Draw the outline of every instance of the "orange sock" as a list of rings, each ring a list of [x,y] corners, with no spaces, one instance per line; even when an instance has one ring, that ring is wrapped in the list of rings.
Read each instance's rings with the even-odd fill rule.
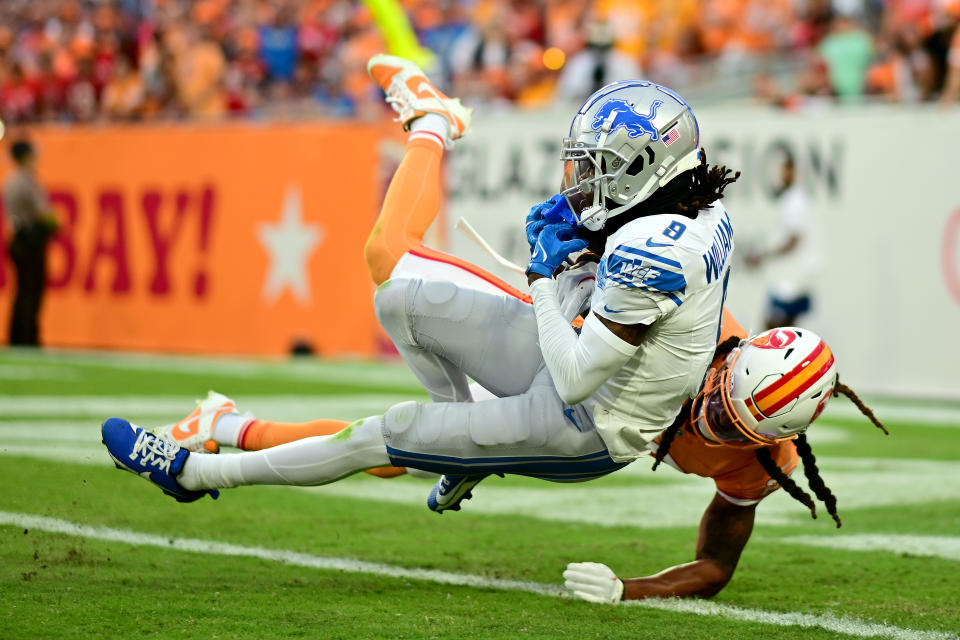
[[[275,422],[255,419],[250,422],[242,429],[238,439],[238,447],[247,451],[260,450],[310,437],[335,434],[347,427],[349,423],[341,420],[319,420],[303,423],[289,423]],[[371,474],[379,477],[388,478],[405,474],[407,469],[400,467],[382,467],[366,470]]]
[[[249,452],[268,448],[310,437],[335,434],[347,427],[349,423],[341,420],[319,420],[303,423],[284,423],[255,419],[250,422],[242,429],[238,438],[238,447]]]
[[[442,187],[441,164],[443,153],[442,143],[425,136],[411,138],[407,143],[405,155],[391,181],[378,218],[364,248],[364,255],[373,280],[378,285],[387,280],[400,258],[410,249],[421,245],[423,236],[439,211]]]
[[[441,166],[443,147],[439,138],[414,134],[407,143],[405,155],[390,184],[377,221],[367,240],[364,250],[365,260],[375,284],[380,285],[389,278],[397,263],[404,254],[410,252],[420,257],[456,266],[494,285],[517,298],[531,303],[531,296],[518,290],[496,276],[462,259],[422,245],[424,234],[436,217],[440,206],[442,190]]]

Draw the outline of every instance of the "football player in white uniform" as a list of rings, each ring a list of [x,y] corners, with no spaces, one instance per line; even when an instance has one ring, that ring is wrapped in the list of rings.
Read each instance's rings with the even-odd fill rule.
[[[179,500],[192,501],[215,489],[246,484],[323,485],[360,470],[392,464],[449,474],[435,487],[428,504],[437,511],[456,507],[478,481],[490,473],[516,473],[560,481],[582,481],[614,471],[645,453],[651,440],[673,422],[685,400],[696,394],[716,346],[733,242],[730,219],[718,201],[730,179],[727,169],[708,166],[699,147],[699,130],[690,106],[669,90],[648,82],[620,82],[601,89],[578,111],[564,146],[564,191],[554,206],[536,208],[527,221],[533,251],[528,269],[534,308],[518,298],[404,272],[404,255],[376,295],[377,316],[436,403],[399,403],[383,415],[357,421],[334,436],[310,438],[259,451],[219,456],[194,455],[121,419],[107,419],[101,434],[116,463],[154,482]],[[431,137],[448,144],[464,133],[470,113],[435,89],[412,63],[385,55],[371,59],[370,70],[414,136]],[[569,255],[589,247],[601,255],[588,313],[579,336],[570,325],[571,300],[559,298],[554,277]],[[498,397],[471,403],[467,375]]]

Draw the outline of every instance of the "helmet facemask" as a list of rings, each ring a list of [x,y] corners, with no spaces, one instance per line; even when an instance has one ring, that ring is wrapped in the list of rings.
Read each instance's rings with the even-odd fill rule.
[[[757,432],[740,416],[736,405],[731,399],[732,380],[731,373],[735,364],[741,353],[741,348],[733,349],[720,371],[711,368],[702,388],[691,405],[691,423],[696,431],[705,439],[708,446],[723,446],[742,449],[753,449],[769,446],[795,438],[796,434],[779,437],[770,437]]]
[[[570,222],[594,231],[604,228],[607,220],[648,199],[652,194],[682,173],[699,166],[699,130],[694,116],[684,101],[666,88],[648,82],[624,81],[608,85],[589,98],[575,117],[568,137],[563,140],[561,158],[564,163],[564,176],[561,191],[572,213]]]
[[[573,222],[593,231],[603,228],[608,216],[608,211],[604,193],[611,188],[616,192],[616,184],[625,173],[628,166],[626,157],[610,147],[597,146],[588,146],[584,143],[565,137],[560,157],[564,163],[563,179],[561,193],[566,199],[574,218]],[[614,159],[607,163],[604,153]],[[616,170],[613,172],[604,171],[608,166]]]

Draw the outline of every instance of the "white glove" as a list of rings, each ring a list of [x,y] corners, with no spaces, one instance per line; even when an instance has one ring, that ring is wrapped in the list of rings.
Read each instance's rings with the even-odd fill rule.
[[[595,283],[595,278],[598,266],[595,262],[585,261],[564,270],[556,276],[558,297],[562,315],[567,322],[571,322],[578,316],[589,310],[591,298]]]
[[[589,562],[569,563],[563,574],[565,581],[565,587],[572,592],[574,596],[591,602],[602,603],[616,603],[622,600],[624,589],[624,584],[613,572],[610,568],[601,563]]]

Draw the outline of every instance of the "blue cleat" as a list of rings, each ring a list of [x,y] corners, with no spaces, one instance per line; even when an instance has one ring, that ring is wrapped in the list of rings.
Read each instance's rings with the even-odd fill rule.
[[[192,502],[209,493],[215,499],[220,495],[218,490],[193,491],[185,489],[178,484],[175,477],[182,469],[190,452],[176,444],[162,439],[139,427],[121,418],[111,417],[104,422],[101,429],[102,441],[117,467],[143,477],[159,487],[166,494],[181,502]]]
[[[459,476],[455,475],[443,475],[437,482],[429,494],[427,502],[428,508],[436,512],[441,513],[448,510],[457,511],[461,509],[460,503],[472,497],[471,489],[484,479],[486,475]]]

